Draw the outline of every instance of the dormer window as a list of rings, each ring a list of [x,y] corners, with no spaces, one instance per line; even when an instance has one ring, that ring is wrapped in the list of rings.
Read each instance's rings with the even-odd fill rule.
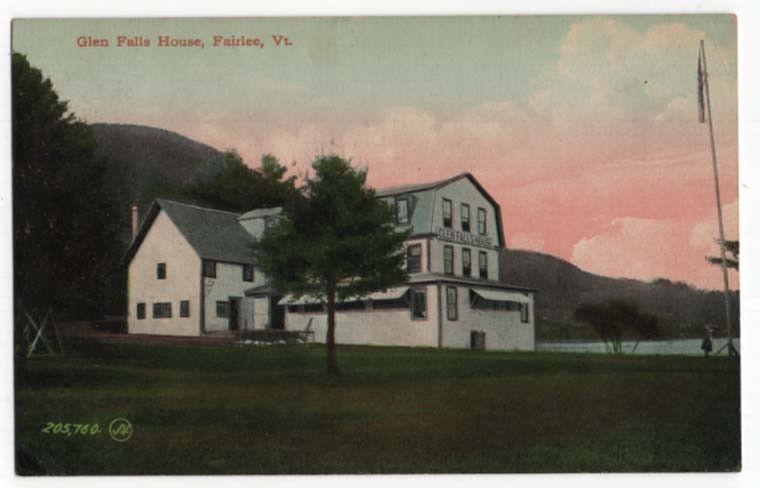
[[[452,222],[453,218],[452,213],[452,201],[444,198],[443,201],[443,226],[447,228],[452,228]]]
[[[396,201],[396,215],[397,225],[409,225],[409,198],[398,198]]]

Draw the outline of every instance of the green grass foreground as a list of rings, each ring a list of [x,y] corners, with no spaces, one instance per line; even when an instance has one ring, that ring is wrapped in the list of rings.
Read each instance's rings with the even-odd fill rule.
[[[514,353],[395,348],[339,347],[338,357],[344,376],[332,380],[323,374],[325,350],[319,345],[232,348],[84,344],[64,357],[31,359],[25,382],[19,382],[16,392],[18,470],[19,474],[162,474],[532,472],[719,471],[740,469],[739,364],[726,358],[659,356],[620,356],[553,353]],[[41,432],[47,422],[99,424],[104,432],[94,435],[66,435]],[[135,432],[127,442],[114,442],[106,430],[116,416],[129,419]]]

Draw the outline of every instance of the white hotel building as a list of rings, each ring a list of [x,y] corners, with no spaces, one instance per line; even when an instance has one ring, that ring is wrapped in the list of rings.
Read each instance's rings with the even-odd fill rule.
[[[504,233],[499,206],[470,173],[465,173],[442,181],[378,190],[377,196],[395,206],[398,227],[412,231],[406,244],[408,281],[401,286],[338,304],[336,318],[336,341],[340,344],[353,344],[533,350],[535,342],[534,290],[500,282],[504,240]],[[158,199],[154,202],[144,219],[125,257],[128,263],[128,333],[140,334],[182,335],[235,334],[247,330],[277,329],[310,332],[317,343],[326,340],[326,315],[323,304],[301,297],[283,296],[270,288],[266,279],[251,263],[249,243],[263,234],[267,224],[279,214],[279,209],[257,209],[242,215]]]

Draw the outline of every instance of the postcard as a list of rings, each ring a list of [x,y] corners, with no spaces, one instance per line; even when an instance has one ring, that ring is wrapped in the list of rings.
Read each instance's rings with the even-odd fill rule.
[[[12,29],[15,450],[18,476],[110,475],[727,472],[741,471],[737,34],[734,14],[688,15],[55,19],[14,19]]]

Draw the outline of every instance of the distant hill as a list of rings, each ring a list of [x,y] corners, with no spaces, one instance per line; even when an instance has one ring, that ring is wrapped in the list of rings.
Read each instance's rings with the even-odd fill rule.
[[[573,312],[581,303],[595,303],[612,298],[626,298],[636,301],[644,310],[658,315],[669,336],[700,336],[705,324],[723,324],[723,306],[721,292],[697,290],[684,284],[661,279],[651,283],[628,279],[616,279],[588,273],[557,257],[529,251],[509,250],[505,254],[502,280],[511,284],[533,287],[539,290],[536,297],[539,339],[574,339],[593,336],[587,327],[574,323]],[[181,185],[200,173],[208,163],[221,157],[222,153],[216,149],[173,132],[157,128],[136,125],[116,124],[92,124],[92,128],[98,145],[97,153],[109,161],[106,184],[120,213],[120,221],[123,228],[122,238],[125,250],[130,240],[130,209],[133,202],[138,202],[142,215],[156,196],[171,197],[176,195]],[[734,296],[734,310],[738,310],[738,297]]]
[[[650,282],[630,279],[605,277],[587,272],[566,261],[550,255],[522,250],[509,250],[505,253],[502,281],[512,284],[532,287],[538,289],[536,300],[537,314],[542,326],[539,330],[539,338],[582,338],[588,329],[579,330],[574,322],[573,315],[576,308],[583,303],[597,303],[610,299],[621,298],[634,301],[644,310],[657,315],[667,336],[702,336],[705,324],[721,327],[725,323],[722,292],[699,290],[684,283],[661,279]],[[738,294],[732,293],[732,306],[735,325],[738,321]]]
[[[179,185],[193,177],[208,162],[221,157],[221,152],[209,146],[167,130],[139,125],[98,123],[91,125],[97,145],[97,155],[108,159],[109,163],[105,183],[112,195],[124,227],[123,240],[128,244],[130,235],[130,210],[133,203],[138,203],[142,215],[152,200],[157,196],[169,197],[174,193]]]

